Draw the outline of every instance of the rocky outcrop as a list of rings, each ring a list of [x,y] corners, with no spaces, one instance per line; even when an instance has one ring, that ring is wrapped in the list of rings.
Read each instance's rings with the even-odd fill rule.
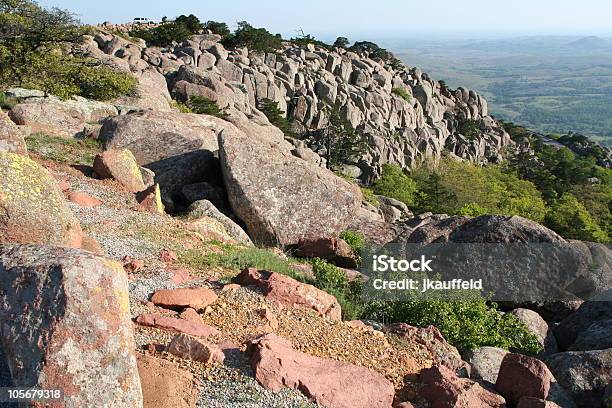
[[[548,324],[539,314],[532,310],[519,308],[511,311],[510,313],[517,317],[517,319],[524,323],[527,328],[537,337],[539,343],[542,348],[542,354],[545,355],[555,354],[558,350],[556,339],[549,328]]]
[[[540,398],[545,400],[548,396],[554,377],[543,362],[535,358],[518,354],[511,353],[506,355],[502,361],[495,387],[498,392],[505,397],[510,404],[517,404],[522,397],[533,397]]]
[[[335,297],[313,286],[299,282],[287,276],[277,273],[273,273],[265,271],[259,271],[253,268],[244,269],[234,280],[241,285],[249,285],[256,286],[262,289],[266,298],[278,302],[283,305],[291,307],[305,307],[317,311],[320,315],[324,315],[336,320],[341,320],[341,309]]]
[[[361,202],[361,194],[359,189],[327,170],[313,166],[276,145],[236,133],[223,132],[219,139],[221,167],[231,206],[234,212],[246,225],[249,234],[255,242],[266,245],[288,245],[297,244],[300,239],[336,236],[348,226],[351,218],[357,211]]]
[[[316,239],[304,239],[299,241],[297,247],[296,255],[305,258],[319,258],[327,260],[341,267],[352,268],[357,267],[357,259],[350,246],[343,240],[339,238],[318,238]]]
[[[27,148],[22,131],[19,128],[8,116],[7,114],[0,110],[0,152],[22,154],[27,156]]]
[[[566,350],[570,349],[579,336],[595,323],[602,322],[612,319],[612,302],[587,301],[583,303],[577,311],[566,318],[558,325],[553,328],[557,340],[561,349]]]
[[[3,306],[0,310],[0,322],[2,326],[2,343],[11,371],[14,386],[64,390],[66,407],[107,406],[131,408],[142,405],[142,395],[134,351],[135,347],[130,316],[127,276],[120,265],[83,251],[28,245],[0,245],[0,295]]]
[[[82,231],[79,223],[66,204],[63,195],[57,186],[55,179],[42,167],[25,156],[12,153],[0,153],[0,243],[30,243],[77,248],[81,247],[82,239]]]
[[[502,362],[508,351],[494,347],[481,347],[467,353],[466,360],[469,364],[471,368],[470,378],[483,383],[490,387],[495,385]]]
[[[291,343],[284,339],[273,334],[268,334],[253,341],[249,346],[250,361],[257,381],[265,387],[274,391],[279,391],[284,387],[296,388],[322,406],[330,408],[388,408],[393,404],[394,390],[392,383],[379,374],[363,367],[332,360],[311,356],[293,349]]]
[[[228,217],[222,213],[209,200],[200,200],[195,202],[189,207],[187,217],[192,222],[193,222],[204,217],[210,218],[222,224],[228,235],[237,242],[247,245],[253,245],[251,240],[241,227]]]

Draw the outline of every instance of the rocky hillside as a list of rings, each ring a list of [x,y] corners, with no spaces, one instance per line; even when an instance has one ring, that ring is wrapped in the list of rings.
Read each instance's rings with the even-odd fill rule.
[[[7,89],[12,105],[0,114],[0,386],[62,388],[66,397],[54,407],[257,407],[391,408],[516,407],[608,408],[612,397],[612,302],[612,254],[606,245],[567,240],[539,224],[520,217],[488,215],[473,218],[429,213],[415,217],[402,202],[379,195],[377,208],[364,201],[359,186],[327,169],[315,139],[289,140],[256,106],[259,99],[272,99],[305,131],[325,128],[324,103],[337,103],[343,115],[370,138],[370,151],[353,159],[353,178],[371,179],[387,161],[409,166],[423,156],[439,157],[443,150],[477,162],[495,161],[510,138],[488,114],[485,100],[469,90],[451,91],[415,69],[393,67],[346,51],[286,45],[282,52],[260,55],[245,49],[225,50],[216,35],[202,34],[168,50],[149,46],[102,31],[69,52],[94,58],[137,76],[136,92],[107,103],[76,97],[64,100],[30,89]],[[501,311],[481,299],[469,304],[415,302],[420,323],[434,319],[437,325],[408,323],[401,304],[362,304],[357,240],[379,245],[391,243],[472,243],[555,244],[572,249],[571,270],[556,285],[569,301],[507,302]],[[223,114],[213,115],[180,112],[172,98],[183,101],[199,95],[214,101]],[[479,132],[461,135],[466,123],[479,123]]]
[[[511,142],[503,129],[489,114],[486,100],[475,92],[462,88],[453,91],[419,70],[354,53],[341,48],[330,50],[311,44],[302,48],[287,42],[279,52],[261,54],[242,48],[227,51],[220,42],[221,37],[213,34],[198,35],[181,44],[169,48],[147,47],[140,41],[133,42],[111,34],[100,33],[87,41],[80,53],[109,62],[115,66],[134,73],[140,78],[139,100],[123,101],[138,107],[161,108],[171,95],[178,100],[185,100],[194,95],[207,97],[232,116],[246,115],[250,120],[262,118],[257,109],[259,100],[267,99],[276,102],[295,124],[300,132],[322,130],[326,125],[325,106],[338,106],[343,116],[356,128],[362,129],[367,136],[370,147],[365,155],[350,158],[367,180],[378,174],[382,163],[394,163],[409,167],[424,157],[437,158],[445,150],[459,157],[480,163],[499,161],[500,149]],[[462,135],[462,124],[474,120],[478,127],[476,134]],[[311,146],[320,154],[325,148],[312,140]]]

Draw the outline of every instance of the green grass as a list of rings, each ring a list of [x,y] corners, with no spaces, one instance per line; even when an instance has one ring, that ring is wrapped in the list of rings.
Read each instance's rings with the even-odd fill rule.
[[[97,154],[101,153],[102,149],[100,142],[93,139],[72,139],[46,135],[43,133],[38,133],[26,137],[26,144],[29,152],[36,154],[47,160],[69,164],[92,165],[94,159]]]
[[[412,97],[405,89],[401,88],[393,88],[391,93],[403,99],[408,102],[411,102],[412,98]]]
[[[179,261],[183,264],[198,269],[216,268],[217,267],[229,269],[235,273],[246,268],[255,268],[272,272],[280,273],[301,281],[305,281],[304,275],[292,268],[291,264],[299,261],[292,259],[284,259],[269,250],[252,247],[248,247],[216,243],[217,251],[213,250],[192,249],[182,252],[179,256]]]

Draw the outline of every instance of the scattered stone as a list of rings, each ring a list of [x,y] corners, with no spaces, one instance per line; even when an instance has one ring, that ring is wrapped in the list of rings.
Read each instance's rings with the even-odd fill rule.
[[[147,355],[138,355],[138,366],[142,387],[144,408],[192,408],[196,406],[198,392],[194,384],[194,379],[193,374],[188,371],[179,368],[174,363]]]
[[[577,311],[569,316],[553,329],[561,350],[568,350],[581,333],[587,330],[593,323],[612,319],[612,302],[600,301],[588,301],[583,303]]]
[[[195,323],[204,324],[204,320],[202,318],[195,309],[189,307],[182,311],[179,316],[182,319],[190,321]]]
[[[579,408],[587,408],[600,406],[606,387],[612,380],[612,349],[605,350],[583,351],[576,351],[559,353],[551,356],[546,359],[548,366],[554,375],[559,384],[568,392]]]
[[[218,330],[211,326],[205,324],[201,324],[186,320],[169,317],[156,314],[142,314],[136,318],[136,323],[146,326],[179,332],[199,337],[207,337],[220,334]]]
[[[141,208],[145,211],[158,214],[165,214],[165,210],[161,198],[161,194],[160,189],[158,183],[148,188],[143,191],[136,194],[136,198],[139,203]]]
[[[127,256],[122,259],[123,269],[128,273],[133,273],[138,271],[144,268],[145,264],[144,260],[135,259],[129,256]]]
[[[13,153],[24,155],[27,155],[27,149],[23,134],[22,132],[8,116],[7,114],[0,110],[0,152]]]
[[[265,387],[278,393],[285,386],[299,390],[322,406],[333,408],[388,408],[392,405],[394,394],[394,386],[381,375],[368,369],[347,363],[311,356],[293,349],[291,343],[284,339],[273,334],[268,334],[251,342],[248,348],[251,364],[258,382]]]
[[[168,289],[160,290],[154,293],[151,300],[155,305],[170,309],[181,309],[189,307],[196,310],[201,310],[213,303],[217,300],[217,296],[214,291],[208,288],[181,288],[177,289]]]
[[[275,315],[268,308],[264,308],[257,311],[258,315],[263,319],[265,323],[261,331],[268,332],[273,332],[277,330],[279,324],[277,319]]]
[[[235,279],[236,282],[244,286],[253,285],[263,289],[266,298],[290,307],[305,307],[316,310],[320,315],[324,315],[336,320],[341,320],[341,309],[339,304],[335,297],[313,286],[299,282],[287,276],[272,272],[262,271],[252,268],[244,269]]]
[[[230,203],[235,214],[246,224],[249,234],[255,242],[270,245],[296,245],[300,239],[336,236],[347,227],[351,219],[360,207],[362,198],[359,189],[327,170],[310,164],[294,156],[276,143],[266,141],[234,132],[223,132],[219,138],[219,153],[223,175]]]
[[[172,276],[171,278],[171,282],[177,285],[180,285],[191,280],[192,279],[188,270],[181,268],[172,267],[172,268],[168,269]]]
[[[141,172],[137,162],[131,151],[127,149],[111,149],[100,154],[95,157],[93,167],[95,173],[100,177],[104,179],[109,178],[113,178],[125,187],[129,191],[135,193],[146,189]]]
[[[102,205],[103,203],[102,201],[86,193],[82,192],[69,192],[68,199],[72,202],[82,207],[96,207]]]
[[[189,207],[187,217],[192,220],[204,217],[209,217],[221,223],[229,236],[237,242],[247,245],[251,245],[253,244],[251,240],[244,230],[237,224],[218,210],[209,200],[200,200],[195,202]]]
[[[0,243],[30,243],[78,248],[82,243],[82,231],[79,223],[66,204],[64,197],[57,187],[55,179],[41,166],[24,156],[12,153],[0,153],[0,215]]]
[[[170,353],[185,359],[201,362],[207,365],[212,364],[222,364],[225,358],[223,351],[217,346],[203,341],[185,334],[179,334],[173,338],[166,351]]]
[[[159,254],[159,260],[163,262],[169,264],[167,263],[172,263],[178,260],[178,257],[175,252],[167,249],[162,249]]]
[[[339,238],[317,238],[313,239],[302,239],[298,242],[296,255],[300,257],[309,258],[319,258],[327,260],[334,263],[340,267],[351,268],[357,267],[357,260],[350,246],[343,240]]]
[[[19,387],[61,389],[65,392],[66,406],[122,407],[127,408],[142,406],[142,395],[134,351],[135,347],[131,322],[127,279],[122,267],[117,263],[80,250],[30,245],[0,245],[0,294],[4,304],[0,311],[2,334],[0,340],[11,369],[13,386]]]
[[[543,362],[535,358],[519,354],[508,353],[503,359],[495,386],[496,390],[505,397],[509,404],[517,404],[521,397],[525,396],[546,399],[550,390],[551,384],[555,379],[549,370]]]
[[[422,370],[420,376],[420,380],[426,385],[420,391],[421,396],[430,401],[432,407],[439,408],[469,407],[470,408],[506,408],[505,401],[503,397],[480,386],[477,382],[467,379],[459,378],[449,369],[443,366],[434,366],[434,367]]]

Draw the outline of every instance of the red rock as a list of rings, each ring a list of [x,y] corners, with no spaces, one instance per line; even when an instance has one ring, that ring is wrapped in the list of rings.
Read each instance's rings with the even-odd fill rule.
[[[86,235],[83,235],[82,239],[81,248],[81,249],[86,250],[100,256],[105,256],[106,254],[104,250],[98,242],[97,240]]]
[[[173,251],[166,249],[162,249],[159,254],[159,258],[162,262],[167,263],[172,263],[178,260],[178,256]]]
[[[510,353],[505,356],[500,367],[495,389],[507,399],[510,404],[517,404],[521,397],[533,397],[546,399],[550,390],[551,384],[554,379],[552,374],[543,362],[535,358],[519,354]]]
[[[190,321],[196,323],[204,324],[204,322],[203,318],[199,315],[195,309],[191,308],[187,308],[182,312],[180,313],[179,317],[182,319]]]
[[[253,285],[261,288],[264,292],[266,298],[278,302],[282,305],[293,307],[305,307],[313,309],[321,315],[327,316],[336,320],[341,320],[341,308],[335,297],[313,286],[299,282],[287,276],[276,273],[264,271],[259,271],[253,268],[244,269],[234,280],[243,285]]]
[[[215,328],[209,325],[196,323],[186,320],[163,316],[158,314],[142,314],[136,318],[136,323],[141,325],[174,331],[200,337],[206,337],[220,334],[220,332]]]
[[[455,372],[462,371],[468,372],[468,364],[462,360],[461,356],[455,347],[447,343],[440,331],[434,326],[429,326],[426,328],[417,328],[404,323],[399,323],[386,326],[383,330],[386,333],[392,333],[412,344],[418,344],[423,346],[428,350],[435,365],[443,365]]]
[[[352,320],[354,321],[349,321],[345,322],[348,326],[368,331],[372,331],[374,329],[373,328],[362,321],[360,320]]]
[[[175,336],[166,350],[168,352],[184,359],[186,359],[201,362],[208,365],[211,364],[222,364],[225,358],[223,351],[218,346],[203,341],[185,334],[180,334]]]
[[[266,309],[261,309],[257,311],[258,315],[260,316],[265,323],[261,328],[263,331],[270,332],[275,332],[278,328],[278,321],[276,317],[269,309],[265,308]]]
[[[522,397],[519,402],[516,408],[562,408],[554,402],[543,400],[538,398],[530,397]]]
[[[145,186],[140,169],[136,160],[130,150],[126,149],[110,149],[96,156],[94,160],[93,167],[95,173],[102,178],[113,178],[127,189],[128,191],[136,193],[145,190]]]
[[[505,401],[503,397],[484,388],[476,382],[469,379],[458,378],[453,371],[444,366],[434,366],[434,367],[422,370],[420,376],[421,381],[426,385],[420,389],[420,395],[431,402],[431,408],[506,408]]]
[[[197,386],[195,386],[193,374],[186,370],[181,369],[174,363],[147,355],[138,355],[138,367],[142,388],[144,404],[144,408],[194,408],[196,405],[198,394]]]
[[[223,292],[232,291],[237,289],[241,287],[240,285],[231,283],[224,286],[221,291]]]
[[[160,290],[154,293],[151,299],[155,305],[171,309],[180,309],[189,307],[196,310],[200,310],[217,300],[217,296],[214,291],[208,288],[181,288],[179,289],[170,289]]]
[[[145,264],[144,261],[132,258],[132,257],[127,256],[122,259],[123,268],[124,268],[126,272],[131,273],[137,272],[143,268]]]
[[[172,275],[171,279],[170,279],[172,283],[178,285],[182,284],[191,280],[191,275],[190,277],[189,271],[183,268],[173,268],[169,269],[169,271]]]
[[[136,194],[136,198],[142,210],[145,211],[158,214],[163,214],[165,213],[161,198],[161,194],[160,189],[158,184],[156,184]]]
[[[380,374],[366,368],[338,361],[316,357],[294,350],[290,342],[274,334],[268,334],[255,340],[249,344],[248,351],[256,380],[265,387],[275,392],[279,391],[285,386],[299,390],[322,406],[329,408],[389,408],[393,404],[394,390],[393,384]]]
[[[81,192],[70,192],[68,198],[70,201],[83,207],[96,207],[102,205],[103,203],[102,201],[85,193]]]
[[[302,239],[298,242],[296,254],[301,257],[308,258],[321,258],[332,262],[339,266],[346,267],[357,267],[357,261],[350,246],[343,240],[339,238],[317,238],[315,239]]]

